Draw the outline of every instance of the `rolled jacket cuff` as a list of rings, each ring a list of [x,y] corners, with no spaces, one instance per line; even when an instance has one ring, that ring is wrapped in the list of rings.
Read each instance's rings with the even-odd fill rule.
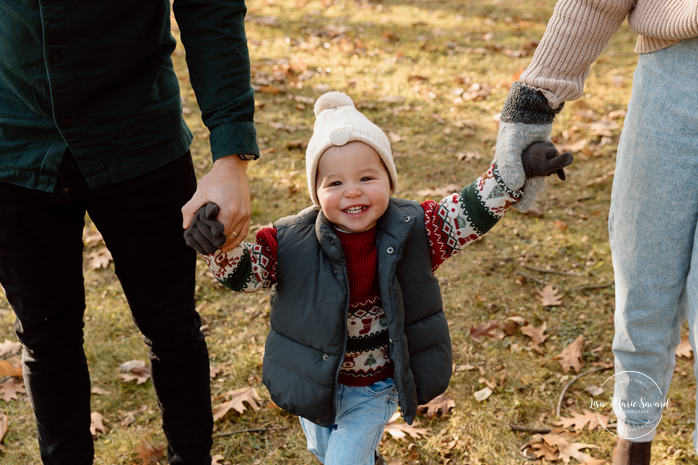
[[[257,135],[254,123],[250,122],[235,122],[217,126],[211,131],[210,138],[211,149],[213,161],[226,156],[243,154],[246,155],[254,155],[255,159],[259,158],[260,154],[259,148],[257,142]]]

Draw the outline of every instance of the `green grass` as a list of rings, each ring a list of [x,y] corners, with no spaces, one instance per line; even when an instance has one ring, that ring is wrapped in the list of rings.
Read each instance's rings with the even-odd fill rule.
[[[500,110],[514,76],[529,64],[534,42],[540,39],[555,2],[534,0],[498,1],[412,0],[356,1],[256,0],[249,2],[248,33],[254,84],[280,93],[258,92],[256,120],[263,157],[249,166],[254,225],[264,225],[308,206],[303,151],[297,143],[309,139],[314,121],[311,102],[327,89],[344,91],[352,97],[366,115],[393,136],[400,185],[396,196],[422,201],[419,190],[471,182],[486,169],[492,157],[497,131],[495,116]],[[456,371],[448,391],[457,404],[449,417],[418,418],[429,435],[402,443],[386,436],[380,448],[384,455],[412,464],[525,464],[519,448],[531,435],[509,431],[508,423],[530,426],[552,425],[559,392],[573,374],[565,374],[553,357],[582,333],[587,339],[583,355],[585,370],[594,362],[612,362],[614,288],[564,293],[561,307],[542,308],[537,292],[543,286],[516,273],[522,271],[566,289],[610,282],[613,276],[606,226],[612,177],[590,184],[613,169],[622,117],[608,139],[589,133],[588,124],[627,106],[636,57],[632,52],[635,36],[625,24],[592,68],[582,100],[567,105],[554,124],[553,139],[560,146],[587,139],[587,149],[578,152],[565,184],[553,178],[537,202],[542,218],[511,212],[489,235],[439,268],[446,313],[450,321],[455,365],[475,365],[483,370]],[[224,463],[259,464],[273,463],[314,464],[296,418],[272,406],[261,382],[263,347],[268,328],[269,294],[237,295],[214,283],[201,259],[198,264],[197,307],[204,321],[213,364],[222,369],[211,385],[214,396],[252,384],[264,400],[258,412],[230,413],[216,424],[216,433],[249,428],[284,427],[289,429],[258,434],[248,433],[215,438],[213,453],[225,456]],[[87,293],[86,344],[93,384],[113,393],[92,398],[92,408],[104,415],[109,432],[96,438],[96,464],[140,464],[137,449],[143,437],[157,445],[165,444],[151,382],[139,385],[119,381],[117,366],[124,361],[148,358],[145,347],[133,323],[112,266],[108,270],[85,271]],[[695,380],[691,373],[692,360],[681,359],[669,395],[676,402],[661,422],[653,453],[656,463],[677,464],[695,460],[692,447]],[[25,396],[0,407],[11,418],[0,463],[31,464],[39,462],[33,417]],[[518,314],[536,326],[546,322],[550,336],[540,354],[528,347],[528,337],[521,334],[478,342],[469,337],[470,326]],[[207,134],[185,72],[184,51],[180,45],[174,56],[187,109],[185,117],[196,137],[192,150],[199,177],[211,168]],[[562,415],[588,407],[589,395],[582,389],[589,384],[601,385],[610,371],[584,377],[569,391]],[[597,458],[610,459],[614,438],[609,433],[584,431],[576,441],[597,444],[599,449],[587,451]],[[506,373],[506,379],[485,402],[477,402],[472,394],[484,387],[479,378],[498,378]],[[545,274],[523,269],[522,265],[578,272],[580,277]],[[11,313],[0,317],[0,337],[14,339]],[[476,83],[492,89],[484,99],[462,99]],[[144,406],[148,409],[129,426],[120,426],[125,414]],[[470,161],[458,160],[458,153],[476,152]],[[0,308],[10,308],[1,297]],[[181,368],[185,383],[187,366]]]

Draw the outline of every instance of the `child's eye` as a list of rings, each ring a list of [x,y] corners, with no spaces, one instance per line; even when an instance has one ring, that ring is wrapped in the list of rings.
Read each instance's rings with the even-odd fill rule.
[[[339,181],[335,181],[331,183],[330,182],[329,186],[340,186],[341,184],[341,182]]]
[[[373,178],[369,176],[365,176],[361,178],[362,183],[363,182],[372,180]]]

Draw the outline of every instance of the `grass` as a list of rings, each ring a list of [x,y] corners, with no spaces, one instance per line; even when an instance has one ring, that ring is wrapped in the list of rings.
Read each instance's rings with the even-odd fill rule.
[[[424,201],[420,191],[455,183],[464,186],[486,169],[492,157],[497,131],[496,116],[516,75],[525,68],[553,10],[553,1],[525,0],[500,1],[410,0],[358,1],[250,0],[247,28],[257,102],[256,120],[263,157],[248,168],[253,208],[252,224],[257,228],[308,206],[302,142],[309,139],[314,121],[311,102],[327,89],[347,91],[368,117],[391,135],[400,182],[396,196]],[[408,464],[525,464],[519,448],[531,435],[509,431],[508,423],[532,426],[552,425],[559,392],[573,374],[565,374],[553,357],[582,333],[587,340],[583,353],[584,370],[594,362],[612,362],[613,287],[564,293],[561,307],[543,308],[537,292],[543,286],[516,273],[522,271],[566,289],[610,282],[613,276],[606,226],[612,176],[602,177],[613,169],[622,116],[606,136],[593,134],[588,125],[627,106],[636,57],[632,52],[635,36],[625,24],[592,68],[583,99],[569,104],[554,123],[553,140],[560,146],[577,146],[575,165],[569,169],[567,183],[552,179],[538,201],[539,217],[510,212],[490,234],[438,269],[457,367],[471,364],[478,369],[456,371],[447,393],[457,402],[449,417],[418,417],[428,436],[403,443],[386,437],[379,448],[387,456]],[[212,364],[222,369],[212,383],[214,397],[236,388],[254,385],[264,400],[258,412],[230,413],[216,423],[216,433],[249,428],[283,427],[287,430],[216,438],[213,453],[224,455],[223,463],[257,464],[266,463],[312,464],[317,461],[306,450],[298,419],[272,406],[261,382],[261,365],[269,312],[268,294],[235,295],[213,282],[201,260],[198,264],[197,307],[204,320]],[[143,438],[156,445],[165,444],[151,382],[139,385],[119,381],[117,367],[123,361],[147,358],[147,352],[133,323],[112,265],[107,270],[86,270],[87,305],[85,345],[93,384],[113,393],[92,398],[92,408],[104,415],[109,432],[96,438],[96,464],[140,464],[137,449]],[[676,401],[660,425],[653,453],[657,464],[691,463],[695,381],[691,373],[692,360],[680,359],[669,396]],[[39,463],[34,423],[26,396],[0,406],[11,420],[0,462],[10,464]],[[528,345],[528,337],[521,334],[478,342],[469,337],[470,326],[518,315],[539,327],[545,321],[550,335],[539,354]],[[207,135],[186,72],[181,45],[174,54],[186,109],[185,117],[196,137],[192,150],[199,177],[211,168]],[[602,384],[609,372],[592,374],[573,385],[562,413],[589,407],[589,396],[582,387]],[[615,438],[606,432],[583,432],[576,439],[600,447],[589,451],[596,458],[609,460]],[[472,395],[484,387],[480,379],[507,375],[504,381],[486,401],[478,403]],[[525,270],[522,265],[576,272],[583,276],[564,276]],[[0,318],[0,337],[14,338],[10,312]],[[146,410],[129,426],[120,426],[124,416],[144,405]],[[467,96],[478,89],[487,89],[481,98],[470,100]],[[10,305],[0,297],[0,309]],[[187,367],[181,367],[185,383]]]

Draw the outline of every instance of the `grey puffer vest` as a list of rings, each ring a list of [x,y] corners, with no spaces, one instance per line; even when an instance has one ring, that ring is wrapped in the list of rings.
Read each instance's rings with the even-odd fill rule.
[[[266,343],[263,367],[263,381],[277,406],[322,426],[330,426],[335,422],[337,378],[344,357],[347,335],[347,313],[349,305],[349,284],[343,251],[330,223],[318,208],[312,206],[296,215],[280,219],[276,224],[278,245],[276,294],[272,302],[271,327]],[[391,199],[387,210],[377,223],[378,271],[380,292],[387,322],[390,341],[389,355],[394,367],[394,379],[404,420],[411,425],[418,405],[426,403],[445,391],[451,378],[452,363],[451,344],[447,322],[443,311],[439,285],[431,270],[430,248],[424,222],[424,211],[417,202]]]

